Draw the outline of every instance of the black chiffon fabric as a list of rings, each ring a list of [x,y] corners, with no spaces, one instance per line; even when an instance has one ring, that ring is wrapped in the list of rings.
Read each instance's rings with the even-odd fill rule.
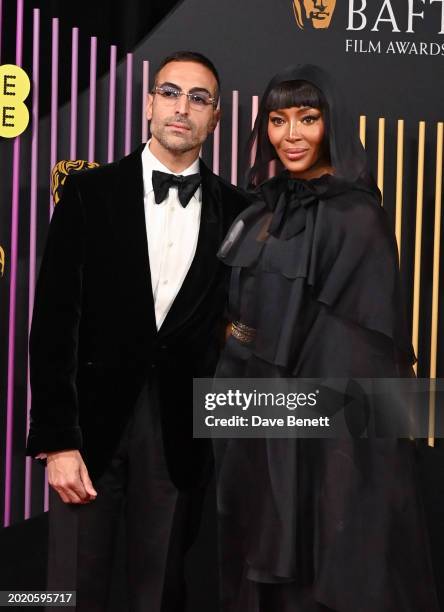
[[[222,608],[223,612],[306,612],[328,610],[339,612],[438,612],[430,561],[428,539],[417,479],[414,442],[407,439],[349,439],[232,439],[215,442],[221,546]],[[236,219],[221,248],[219,256],[231,269],[229,316],[257,329],[254,341],[245,344],[230,335],[218,365],[217,377],[245,377],[358,378],[411,376],[415,358],[406,328],[400,294],[396,244],[377,191],[366,166],[365,152],[336,112],[338,104],[324,73],[315,67],[288,70],[272,81],[305,78],[319,87],[329,102],[329,134],[334,172],[312,180],[293,179],[285,172],[257,187],[255,202]],[[258,139],[258,155],[268,161],[266,143],[260,141],[260,118],[254,130]]]

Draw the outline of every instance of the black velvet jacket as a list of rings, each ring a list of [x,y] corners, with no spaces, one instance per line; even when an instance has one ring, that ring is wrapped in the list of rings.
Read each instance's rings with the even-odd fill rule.
[[[172,479],[179,488],[192,486],[203,478],[211,461],[207,440],[192,440],[192,377],[212,377],[218,356],[220,341],[220,325],[226,297],[227,269],[216,258],[217,250],[232,221],[247,204],[241,192],[216,176],[201,161],[202,189],[202,211],[196,254],[182,286],[161,328],[157,332],[151,283],[144,209],[141,152],[140,148],[118,162],[68,176],[62,198],[53,215],[37,285],[30,341],[30,361],[32,394],[31,425],[27,447],[27,455],[66,449],[80,449],[92,477],[97,478],[109,463],[142,386],[148,377],[155,377],[159,383],[163,437],[167,461]]]

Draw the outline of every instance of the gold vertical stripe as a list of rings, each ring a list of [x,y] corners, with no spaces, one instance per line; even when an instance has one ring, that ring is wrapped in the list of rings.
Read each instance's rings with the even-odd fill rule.
[[[360,139],[362,144],[365,149],[366,145],[366,116],[361,114],[360,119],[359,127]]]
[[[433,264],[431,332],[430,355],[430,379],[436,379],[437,369],[438,322],[439,310],[439,285],[440,263],[441,218],[442,200],[442,181],[443,159],[443,136],[444,126],[443,122],[438,122],[437,127],[436,168],[435,195],[434,239]],[[435,425],[436,395],[434,391],[434,386],[431,386],[431,393],[429,409],[429,435],[428,442],[430,446],[434,446],[435,434]]]
[[[414,273],[413,304],[413,321],[412,342],[416,354],[418,357],[419,323],[420,291],[421,254],[422,238],[423,204],[424,170],[425,140],[425,131],[426,125],[424,121],[419,122],[418,154],[417,190],[416,211],[415,238]],[[415,364],[415,372],[417,372],[417,364]]]
[[[403,173],[404,151],[404,120],[399,119],[397,123],[397,155],[396,178],[396,203],[395,226],[395,233],[398,246],[399,255],[399,259],[401,263],[401,251],[402,229],[402,214],[403,192]]]
[[[428,446],[434,447],[435,443],[435,426],[436,404],[436,378],[430,379],[429,400],[429,412],[428,435]]]
[[[383,200],[384,178],[384,156],[385,134],[385,118],[379,118],[378,133],[378,162],[377,179],[377,183],[382,195],[382,202]]]
[[[0,278],[3,277],[5,268],[5,254],[4,250],[0,245]]]

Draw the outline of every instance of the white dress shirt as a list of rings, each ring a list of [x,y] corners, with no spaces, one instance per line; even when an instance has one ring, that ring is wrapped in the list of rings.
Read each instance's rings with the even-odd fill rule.
[[[196,251],[199,231],[201,211],[201,187],[198,188],[188,204],[185,208],[179,203],[177,187],[171,187],[165,200],[160,204],[155,203],[152,181],[152,174],[153,170],[184,176],[199,173],[199,157],[184,171],[177,173],[172,172],[155,157],[150,150],[148,141],[142,152],[142,160],[144,191],[144,206],[152,286],[157,329],[160,328],[177,295],[188,272]]]
[[[144,194],[144,206],[152,286],[154,301],[157,329],[160,328],[185,278],[195,254],[199,232],[201,209],[201,186],[197,189],[186,208],[182,207],[178,198],[178,187],[171,187],[167,197],[160,205],[155,203],[152,181],[152,171],[157,170],[172,174],[188,175],[199,173],[199,158],[194,161],[187,169],[180,173],[173,173],[165,166],[151,153],[148,142],[142,152],[142,159]],[[41,453],[35,458],[46,459],[47,453]]]

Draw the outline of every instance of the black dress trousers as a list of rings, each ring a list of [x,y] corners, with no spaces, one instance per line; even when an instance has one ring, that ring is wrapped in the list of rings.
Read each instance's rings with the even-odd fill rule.
[[[76,610],[80,612],[114,612],[111,583],[115,563],[125,562],[127,581],[127,611],[119,608],[119,612],[183,612],[186,608],[186,596],[184,576],[184,556],[197,536],[205,489],[199,488],[179,492],[170,479],[165,461],[160,420],[158,395],[155,382],[150,381],[143,388],[110,466],[94,484],[98,494],[96,500],[86,505],[64,504],[55,491],[51,488],[48,572],[48,590],[75,590],[77,599]],[[123,522],[125,534],[126,559],[115,559],[117,535]],[[53,612],[56,608],[47,608]]]

